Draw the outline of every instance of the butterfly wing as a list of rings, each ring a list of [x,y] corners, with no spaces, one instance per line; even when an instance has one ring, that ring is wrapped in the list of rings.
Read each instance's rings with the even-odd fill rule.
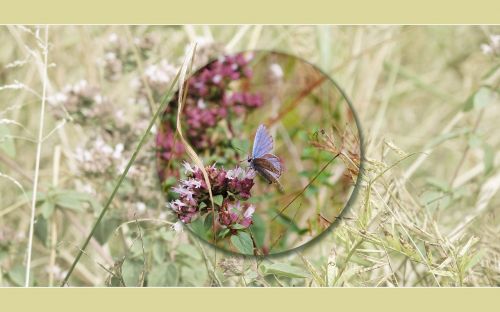
[[[276,179],[278,179],[281,175],[283,170],[282,166],[281,161],[278,157],[272,154],[268,153],[259,158],[255,158],[254,161],[255,166],[263,169],[267,171]]]
[[[251,163],[252,167],[266,180],[270,183],[274,183],[281,187],[278,179],[281,175],[283,170],[280,159],[276,156],[268,153],[259,158],[254,158]]]
[[[273,140],[272,138],[267,131],[267,130],[264,125],[260,125],[257,130],[254,141],[252,153],[252,158],[259,158],[271,152],[273,148]]]

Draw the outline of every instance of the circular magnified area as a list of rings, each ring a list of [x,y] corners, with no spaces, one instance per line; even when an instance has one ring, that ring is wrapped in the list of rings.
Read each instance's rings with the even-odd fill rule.
[[[347,208],[355,193],[361,166],[361,136],[355,113],[345,95],[335,82],[316,67],[298,57],[274,52],[254,51],[223,56],[194,72],[187,80],[185,93],[175,95],[163,114],[157,137],[157,169],[168,207],[178,220],[174,228],[186,227],[202,239],[225,250],[246,255],[263,256],[287,252],[312,241],[330,228]],[[180,96],[182,105],[181,115],[177,116]],[[179,117],[182,136],[176,131]]]

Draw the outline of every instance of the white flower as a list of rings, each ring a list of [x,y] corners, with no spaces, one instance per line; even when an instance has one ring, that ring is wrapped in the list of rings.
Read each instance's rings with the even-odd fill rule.
[[[115,112],[115,118],[120,121],[124,121],[125,117],[125,113],[124,110],[120,109]]]
[[[82,187],[82,192],[88,193],[91,194],[96,194],[94,189],[91,184],[84,184]]]
[[[255,207],[252,205],[250,205],[247,209],[244,214],[244,218],[251,218],[253,215],[255,211]]]
[[[171,227],[175,232],[179,233],[183,231],[183,223],[180,221],[178,221],[171,226]]]
[[[491,35],[489,38],[489,43],[485,43],[480,45],[483,54],[488,55],[489,55],[500,52],[500,35]]]
[[[177,212],[179,211],[181,207],[186,206],[186,204],[182,202],[178,199],[172,202],[169,202],[166,204],[168,208],[172,209],[173,211]]]
[[[205,109],[207,106],[205,102],[204,103],[203,99],[200,98],[197,103],[198,108],[203,109]]]
[[[198,36],[195,39],[195,41],[199,47],[202,47],[207,46],[213,43],[213,41],[210,37]],[[187,53],[187,48],[186,51]]]
[[[491,35],[490,37],[490,41],[491,41],[493,46],[496,47],[500,47],[500,35]]]
[[[92,161],[93,157],[92,158],[92,153],[89,152],[91,151],[86,150],[81,147],[77,147],[75,151],[75,159],[80,162],[85,162]]]
[[[141,214],[146,210],[146,204],[142,202],[137,202],[136,204],[136,208],[138,213]]]
[[[184,161],[183,164],[183,165],[185,169],[185,174],[188,174],[188,172],[193,173],[195,173],[197,169],[197,166],[192,166],[188,163]]]
[[[229,204],[228,206],[228,210],[231,211],[238,213],[242,212],[241,211],[241,204],[238,200],[237,202],[233,204]]]
[[[250,62],[254,57],[254,53],[252,52],[248,52],[244,54],[244,59],[248,62]]]
[[[104,140],[100,137],[98,137],[94,143],[94,145],[95,149],[105,155],[112,155],[114,151],[114,149],[109,145],[104,142]]]
[[[219,84],[217,83],[221,82],[222,78],[222,76],[218,74],[216,75],[212,78],[212,80],[215,84]]]
[[[16,232],[15,238],[19,240],[21,240],[25,239],[26,235],[23,231],[18,231],[20,232]]]
[[[62,280],[65,276],[67,273],[67,271],[63,271],[58,265],[54,265],[50,266],[47,266],[45,271],[50,274],[51,273],[52,273],[55,279],[58,280]]]
[[[104,57],[106,61],[113,61],[117,59],[117,55],[113,52],[110,52],[106,53]]]
[[[116,145],[114,150],[112,154],[112,157],[116,159],[120,159],[122,157],[122,153],[124,149],[124,145],[121,143],[120,143]]]
[[[47,101],[51,104],[55,105],[56,104],[63,103],[67,101],[68,97],[65,93],[61,92],[59,92],[47,97]]]
[[[108,40],[110,43],[114,43],[118,42],[119,37],[118,36],[116,33],[111,33],[108,38]]]
[[[185,186],[189,188],[200,188],[201,186],[201,182],[195,179],[191,178],[191,179],[181,181],[181,183]]]
[[[481,44],[481,47],[480,45],[483,54],[488,55],[489,55],[493,53],[493,49],[490,45],[486,44]]]
[[[176,73],[176,68],[165,60],[162,60],[159,64],[151,65],[146,68],[144,73],[150,83],[156,85],[166,85],[172,80]]]
[[[271,63],[269,70],[270,68],[271,73],[274,78],[279,79],[283,77],[284,75],[282,68],[279,64],[275,63],[273,63],[272,65]]]
[[[85,80],[80,80],[72,88],[74,93],[80,93],[87,88],[88,84],[89,83]]]
[[[116,170],[116,174],[121,175],[124,171],[127,165],[127,161],[124,159],[117,165]],[[132,165],[129,169],[129,173],[132,173],[134,171],[134,167]]]
[[[182,196],[182,195],[186,196],[189,200],[192,200],[194,198],[192,197],[194,193],[190,190],[183,187],[184,186],[178,186],[180,187],[176,187],[172,188],[172,191],[176,193],[177,193]]]
[[[232,179],[238,178],[244,173],[243,169],[239,167],[238,167],[234,169],[232,169],[227,171],[226,176],[229,180],[234,180]]]

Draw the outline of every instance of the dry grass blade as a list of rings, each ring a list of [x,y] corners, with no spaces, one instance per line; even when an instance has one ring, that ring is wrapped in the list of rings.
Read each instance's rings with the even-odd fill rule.
[[[45,118],[45,108],[47,87],[48,75],[47,77],[48,61],[48,24],[45,27],[45,37],[43,49],[43,74],[42,78],[43,84],[43,89],[41,106],[39,127],[36,153],[35,168],[32,196],[30,225],[29,229],[26,264],[25,282],[24,286],[28,288],[30,281],[30,275],[32,251],[33,244],[34,228],[35,218],[39,175],[40,164],[42,143],[43,143],[43,130]]]

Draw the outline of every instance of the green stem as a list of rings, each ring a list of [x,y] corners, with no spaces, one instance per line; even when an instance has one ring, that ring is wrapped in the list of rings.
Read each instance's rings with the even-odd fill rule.
[[[118,190],[125,178],[129,170],[136,158],[140,150],[145,142],[148,135],[151,129],[155,123],[158,117],[166,108],[169,102],[171,95],[173,89],[179,78],[180,70],[175,77],[168,90],[164,96],[161,102],[159,107],[156,111],[147,128],[136,148],[125,169],[120,177],[118,181],[100,214],[93,227],[91,231],[87,237],[84,243],[80,249],[78,254],[61,284],[61,287],[64,287],[67,283],[75,267],[79,261],[96,230],[110,206],[110,205],[116,194]]]

